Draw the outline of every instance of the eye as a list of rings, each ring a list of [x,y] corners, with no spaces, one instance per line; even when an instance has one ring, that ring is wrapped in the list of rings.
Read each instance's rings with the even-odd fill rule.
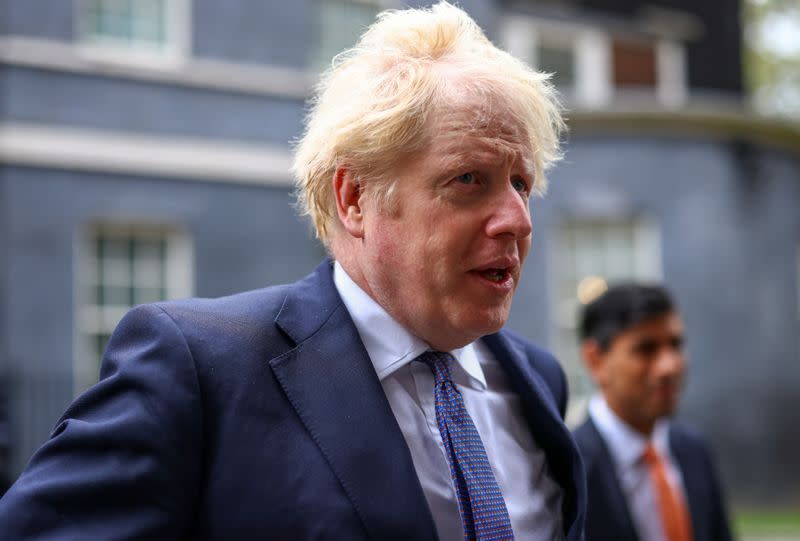
[[[527,194],[529,191],[528,185],[522,178],[516,177],[511,180],[512,187],[519,192]]]
[[[645,339],[637,343],[634,347],[634,351],[643,358],[648,359],[654,357],[657,352],[659,348],[659,343],[655,340],[649,339]]]
[[[455,177],[456,182],[467,185],[473,184],[477,182],[477,175],[473,172],[468,172]]]

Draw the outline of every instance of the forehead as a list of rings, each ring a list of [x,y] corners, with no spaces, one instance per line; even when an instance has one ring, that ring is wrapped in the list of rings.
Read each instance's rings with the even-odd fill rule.
[[[673,338],[679,336],[683,333],[683,323],[681,317],[675,312],[670,312],[662,315],[649,318],[630,327],[618,335],[618,338],[625,338],[632,340],[652,339],[657,340]]]
[[[452,92],[433,110],[432,120],[429,124],[433,135],[466,134],[487,137],[495,137],[511,140],[520,144],[528,142],[527,129],[507,100],[491,92]]]
[[[533,152],[526,127],[518,118],[511,107],[498,97],[489,95],[481,96],[457,95],[435,109],[428,123],[429,153],[435,152],[440,158],[467,157],[478,160],[501,161],[517,161],[533,175]]]

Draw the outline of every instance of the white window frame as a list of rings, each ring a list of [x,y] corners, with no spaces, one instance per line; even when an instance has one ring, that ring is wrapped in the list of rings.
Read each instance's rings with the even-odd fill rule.
[[[587,108],[600,108],[608,105],[612,99],[613,89],[611,78],[611,41],[608,34],[599,29],[582,24],[551,20],[528,16],[515,15],[506,17],[501,21],[501,43],[511,54],[535,67],[537,66],[536,54],[540,41],[544,40],[559,44],[572,43],[575,61],[575,88],[570,92],[575,104]]]
[[[570,334],[571,344],[577,344],[578,340],[577,331],[578,317],[577,310],[571,309],[567,315],[563,305],[564,299],[560,297],[560,286],[558,282],[565,272],[561,266],[562,254],[559,242],[564,227],[573,224],[594,224],[625,225],[630,224],[633,229],[633,246],[634,266],[628,279],[647,282],[659,282],[663,279],[662,270],[661,245],[660,232],[656,221],[644,216],[628,214],[617,216],[569,216],[555,225],[551,251],[550,284],[550,345],[567,373],[571,390],[566,419],[568,425],[574,426],[583,419],[590,393],[581,394],[575,384],[575,378],[588,383],[588,376],[580,358],[570,358],[563,350],[562,336]],[[577,270],[573,269],[569,273],[575,274]]]
[[[90,41],[83,38],[87,33],[84,9],[86,0],[74,0],[74,24],[78,53],[89,61],[105,64],[119,64],[160,69],[178,68],[187,58],[191,52],[192,16],[191,0],[165,0],[167,7],[166,36],[164,49],[156,49],[145,44],[132,46],[128,43],[112,39],[100,41]]]
[[[613,78],[613,60],[612,53],[613,37],[609,32],[586,24],[553,20],[530,16],[515,15],[505,17],[501,22],[501,43],[510,53],[533,66],[537,66],[536,52],[540,41],[544,40],[558,44],[572,43],[575,60],[575,87],[569,95],[575,105],[587,109],[599,109],[609,106],[615,97]],[[662,38],[653,41],[656,66],[655,100],[664,108],[675,109],[685,106],[689,97],[686,46],[678,40]]]
[[[111,235],[118,234],[122,236],[137,235],[160,237],[166,241],[165,265],[165,280],[166,298],[184,298],[194,294],[194,252],[191,237],[181,228],[168,225],[164,226],[134,221],[122,223],[118,222],[101,221],[89,225],[81,230],[75,244],[75,305],[73,381],[73,391],[76,396],[88,387],[97,382],[101,359],[94,357],[94,348],[90,343],[90,338],[102,332],[110,334],[130,308],[129,306],[100,306],[89,303],[89,287],[96,285],[89,278],[94,272],[95,259],[90,257],[94,252],[93,240],[98,232]],[[96,322],[102,320],[99,329]]]
[[[662,39],[656,42],[655,50],[656,58],[657,82],[656,93],[661,104],[667,108],[677,109],[686,105],[689,99],[687,54],[685,45],[676,41]]]

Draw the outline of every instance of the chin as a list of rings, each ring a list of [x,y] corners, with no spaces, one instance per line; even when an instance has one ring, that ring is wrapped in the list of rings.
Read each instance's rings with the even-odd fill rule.
[[[476,314],[473,312],[462,328],[472,329],[474,331],[469,333],[479,338],[486,335],[495,333],[502,329],[508,318],[508,313],[484,313],[481,318],[476,318]]]

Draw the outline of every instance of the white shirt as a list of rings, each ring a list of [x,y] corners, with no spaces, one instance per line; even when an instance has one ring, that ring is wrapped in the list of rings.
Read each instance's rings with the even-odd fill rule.
[[[562,514],[562,490],[552,477],[543,451],[535,442],[524,418],[520,399],[510,386],[503,369],[483,343],[475,342],[451,352],[459,362],[451,364],[451,376],[479,433],[508,510],[512,527],[517,539],[563,540]],[[336,261],[334,268],[334,283],[353,320],[378,376],[410,451],[415,468],[441,540],[463,540],[463,531],[456,496],[435,415],[433,375],[428,365],[412,360],[431,348],[404,328],[358,286]]]
[[[641,541],[667,541],[660,518],[655,489],[650,478],[648,468],[642,457],[649,440],[642,434],[628,425],[612,411],[602,396],[596,394],[590,401],[588,408],[589,414],[601,435],[605,441],[613,462],[635,528]],[[661,419],[656,422],[651,437],[653,446],[664,462],[668,480],[674,490],[678,491],[687,502],[682,477],[669,447],[669,420]]]

